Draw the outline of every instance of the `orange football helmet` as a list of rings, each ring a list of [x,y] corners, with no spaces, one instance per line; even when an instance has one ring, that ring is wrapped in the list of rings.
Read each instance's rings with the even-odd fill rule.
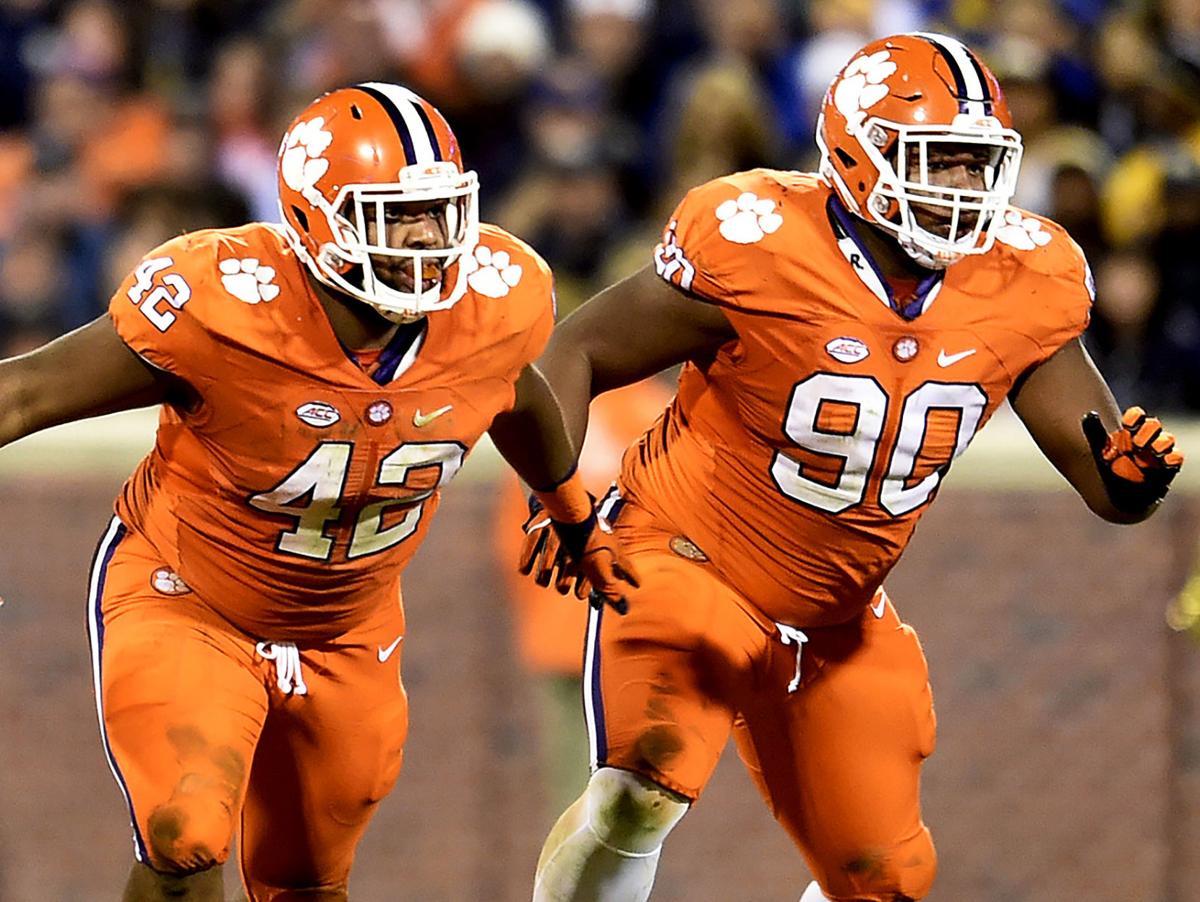
[[[384,83],[365,83],[324,94],[299,114],[285,133],[278,156],[280,206],[285,232],[291,245],[318,281],[367,303],[389,319],[403,322],[452,305],[465,293],[465,271],[455,262],[473,250],[478,238],[478,182],[475,172],[464,170],[458,143],[446,120],[432,105],[402,86]],[[445,247],[388,247],[384,213],[389,204],[444,201]],[[405,259],[412,268],[410,290],[383,283],[372,262],[372,255]],[[368,238],[367,222],[376,223],[374,244]],[[432,287],[424,288],[435,269],[440,276]]]
[[[820,172],[850,211],[893,234],[903,249],[921,265],[939,270],[966,255],[987,252],[1015,189],[1022,151],[1021,135],[1013,129],[1007,104],[995,76],[965,45],[951,37],[930,33],[912,33],[879,39],[863,47],[834,79],[823,100],[815,137],[821,153]],[[941,186],[930,181],[930,150],[961,151],[965,144],[987,150],[982,190]],[[938,234],[922,227],[913,212],[914,205],[938,214]]]

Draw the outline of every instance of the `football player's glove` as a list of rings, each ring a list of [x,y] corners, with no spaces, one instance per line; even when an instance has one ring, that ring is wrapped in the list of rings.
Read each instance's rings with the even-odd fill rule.
[[[530,515],[524,524],[525,538],[518,564],[520,573],[533,576],[539,586],[553,586],[561,595],[570,592],[573,583],[576,596],[597,607],[608,604],[622,615],[628,611],[626,593],[640,584],[633,563],[622,552],[609,524],[594,511],[594,498],[584,491],[577,477],[572,478],[551,492],[537,492],[530,498]],[[547,507],[555,508],[559,516],[554,516]]]
[[[532,577],[538,586],[548,587],[553,583],[558,592],[565,595],[570,591],[572,582],[576,583],[577,596],[582,599],[586,596],[576,570],[568,559],[555,530],[552,526],[552,520],[536,497],[531,494],[528,498],[529,516],[522,527],[525,535],[518,564],[519,573]]]
[[[1175,436],[1164,430],[1158,418],[1147,416],[1142,408],[1135,406],[1125,410],[1120,428],[1108,433],[1098,414],[1092,410],[1082,418],[1082,426],[1108,495],[1114,507],[1124,512],[1135,513],[1143,511],[1163,498],[1184,460],[1183,454],[1175,448]]]

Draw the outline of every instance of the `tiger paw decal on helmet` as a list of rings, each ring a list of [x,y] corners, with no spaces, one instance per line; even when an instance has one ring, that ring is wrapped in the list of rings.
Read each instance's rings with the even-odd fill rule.
[[[860,126],[866,117],[866,110],[883,100],[891,91],[883,82],[898,70],[888,50],[880,50],[874,53],[861,56],[851,62],[844,71],[833,92],[833,103],[847,120],[847,132]]]
[[[332,142],[332,133],[324,129],[324,117],[318,116],[310,120],[298,123],[285,138],[280,163],[281,176],[287,186],[298,192],[312,188],[329,168],[329,161],[321,157]]]
[[[1003,224],[995,230],[995,239],[1019,250],[1032,250],[1036,247],[1046,246],[1052,239],[1052,234],[1043,229],[1040,221],[1031,217],[1023,217],[1018,210],[1010,209],[1004,215]]]
[[[500,298],[505,296],[519,284],[523,271],[521,264],[513,263],[507,251],[495,251],[483,245],[477,245],[472,253],[464,258],[461,265],[467,268],[467,285],[476,292],[490,298]]]
[[[222,284],[229,293],[242,302],[249,304],[272,301],[280,294],[280,288],[274,281],[276,273],[273,267],[261,264],[257,258],[230,258],[219,261],[218,268],[222,274],[221,279]]]
[[[720,221],[719,230],[721,235],[729,241],[740,244],[750,244],[762,240],[766,235],[776,232],[783,224],[783,217],[775,211],[775,201],[768,199],[760,199],[752,192],[744,192],[735,200],[728,200],[720,204],[716,210],[716,217]]]

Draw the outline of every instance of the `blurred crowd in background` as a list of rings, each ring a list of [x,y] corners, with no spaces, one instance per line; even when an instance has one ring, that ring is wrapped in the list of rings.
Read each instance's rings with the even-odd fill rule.
[[[814,169],[813,125],[825,87],[854,51],[871,38],[898,31],[937,30],[957,35],[976,49],[999,75],[1027,149],[1017,204],[1062,222],[1085,250],[1095,273],[1099,296],[1087,342],[1122,403],[1136,400],[1156,410],[1200,411],[1200,0],[419,0],[0,0],[0,356],[22,352],[97,316],[118,282],[146,251],[183,230],[276,219],[275,155],[283,129],[302,106],[326,89],[370,79],[405,83],[442,108],[460,138],[467,164],[480,174],[482,216],[529,240],[554,267],[562,310],[646,263],[666,217],[687,188],[723,173],[756,166]]]

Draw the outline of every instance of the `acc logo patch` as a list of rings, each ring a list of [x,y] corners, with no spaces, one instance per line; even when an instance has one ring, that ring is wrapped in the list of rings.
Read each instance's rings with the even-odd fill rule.
[[[151,577],[151,586],[161,594],[172,596],[190,593],[191,589],[178,574],[168,568],[156,568]]]
[[[682,535],[678,535],[671,538],[669,544],[670,549],[676,554],[689,560],[696,562],[706,562],[709,560],[706,554],[688,538]]]
[[[340,412],[333,406],[324,402],[313,401],[302,405],[296,410],[296,414],[299,419],[309,425],[318,428],[326,428],[338,422],[341,417]]]
[[[838,337],[826,343],[825,348],[831,357],[841,362],[849,364],[859,362],[869,357],[869,349],[863,341],[852,337]]]

